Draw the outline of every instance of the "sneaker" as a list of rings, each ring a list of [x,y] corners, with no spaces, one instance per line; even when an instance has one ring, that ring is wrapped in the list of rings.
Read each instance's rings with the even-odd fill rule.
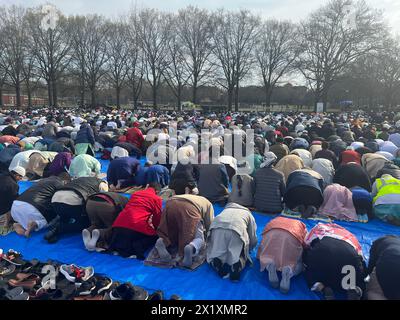
[[[78,267],[74,265],[62,265],[60,268],[60,272],[64,275],[67,280],[71,282],[80,282],[89,280],[94,274],[94,270],[93,267],[88,267],[84,268]]]
[[[174,300],[179,301],[177,300],[182,300],[182,298],[178,295],[175,294],[171,296],[170,299],[170,300]]]
[[[95,281],[92,280],[94,279],[89,279],[89,280],[82,283],[77,289],[76,294],[79,296],[84,296],[91,295],[95,289],[96,287]]]
[[[111,279],[107,277],[96,276],[94,279],[95,287],[92,293],[92,295],[99,295],[108,290],[112,287],[113,283],[112,279]]]
[[[6,254],[2,253],[0,256],[2,259],[16,266],[21,266],[25,264],[26,263],[22,258],[22,254],[13,250],[14,249],[10,249]]]
[[[129,283],[125,283],[117,287],[109,293],[109,296],[110,300],[146,300],[148,299],[148,295],[147,291],[142,288],[133,285]]]
[[[1,263],[0,266],[0,275],[1,277],[5,277],[10,275],[14,273],[16,269],[16,265],[14,264],[9,263],[5,261],[5,263]]]

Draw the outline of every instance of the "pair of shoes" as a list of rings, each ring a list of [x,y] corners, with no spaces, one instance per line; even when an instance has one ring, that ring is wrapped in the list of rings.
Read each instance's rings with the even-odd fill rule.
[[[60,270],[60,271],[65,277],[68,281],[73,282],[84,282],[90,279],[94,274],[94,269],[93,267],[89,267],[83,268],[73,265],[61,265]]]
[[[100,296],[104,296],[105,291],[109,290],[113,283],[112,279],[111,279],[107,277],[98,276],[94,276],[80,285],[76,292],[76,296],[89,296],[95,297]]]
[[[149,296],[147,291],[144,289],[140,287],[134,286],[133,285],[129,283],[125,283],[115,288],[111,291],[109,293],[109,299],[112,300],[148,300]]]

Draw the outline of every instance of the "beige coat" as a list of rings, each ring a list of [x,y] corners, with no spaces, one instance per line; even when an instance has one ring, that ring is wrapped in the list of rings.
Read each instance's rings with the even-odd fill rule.
[[[275,169],[283,173],[285,177],[286,182],[288,178],[291,173],[296,170],[303,169],[304,165],[303,161],[299,156],[295,155],[288,155],[281,159],[275,167]]]

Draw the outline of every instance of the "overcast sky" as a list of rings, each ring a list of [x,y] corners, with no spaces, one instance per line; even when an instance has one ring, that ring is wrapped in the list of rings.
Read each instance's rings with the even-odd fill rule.
[[[188,5],[195,5],[199,7],[211,9],[224,8],[233,10],[246,8],[267,17],[274,17],[278,19],[290,19],[294,21],[298,21],[329,0],[144,0],[52,0],[51,3],[55,5],[63,12],[67,14],[79,14],[96,13],[108,16],[115,16],[125,13],[136,4],[138,8],[145,7],[152,7],[168,11],[175,11]],[[384,10],[385,17],[395,33],[400,33],[400,0],[365,0],[373,7]],[[28,6],[37,6],[46,2],[42,0],[0,0],[0,4],[14,4]]]

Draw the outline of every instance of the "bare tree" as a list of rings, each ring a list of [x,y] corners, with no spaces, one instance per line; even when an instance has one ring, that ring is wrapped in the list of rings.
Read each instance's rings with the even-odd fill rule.
[[[36,89],[40,80],[40,71],[37,67],[37,65],[35,57],[33,54],[28,52],[28,53],[25,58],[25,61],[23,67],[24,81],[27,97],[28,95],[28,107],[32,107],[32,94],[35,89]]]
[[[96,15],[90,15],[92,16],[77,17],[74,22],[75,26],[73,34],[74,34],[74,58],[75,62],[79,67],[82,78],[80,86],[82,104],[84,100],[84,90],[86,86],[91,94],[91,106],[96,107],[96,92],[100,79],[105,75],[106,71],[105,65],[108,59],[107,56],[107,40],[110,28],[110,26],[103,17]]]
[[[358,59],[352,67],[350,71],[359,81],[361,80],[370,85],[364,90],[363,95],[367,96],[371,95],[379,96],[385,105],[389,108],[395,107],[396,98],[400,98],[399,92],[400,88],[400,44],[399,39],[394,39],[390,38],[385,41],[384,49],[370,53]],[[370,104],[372,105],[372,100]]]
[[[298,54],[294,41],[296,34],[296,28],[292,23],[283,21],[282,22],[275,20],[268,20],[263,24],[259,38],[256,46],[255,53],[259,70],[260,70],[265,90],[265,100],[267,108],[271,103],[271,99],[274,89],[282,78],[292,70],[294,62]]]
[[[4,80],[8,79],[11,85],[15,88],[16,98],[16,106],[21,108],[21,86],[24,80],[23,68],[25,59],[26,51],[25,43],[27,38],[27,35],[25,27],[26,19],[26,10],[22,7],[12,6],[7,8],[3,8],[0,12],[0,18],[1,38],[3,53],[2,51],[3,70],[7,71],[8,77],[4,78]]]
[[[128,70],[127,64],[130,52],[128,41],[130,40],[128,25],[122,21],[109,23],[109,31],[107,39],[108,46],[107,47],[107,61],[106,65],[107,69],[106,79],[111,83],[115,90],[116,96],[116,104],[119,109],[120,107],[120,98],[121,90],[126,81]]]
[[[176,16],[172,21],[172,29],[168,43],[167,60],[168,58],[167,66],[164,72],[164,78],[175,97],[176,97],[178,110],[181,110],[182,106],[182,98],[183,90],[189,81],[190,75],[185,67],[185,57],[180,39],[178,35],[178,22]]]
[[[245,9],[237,13],[226,12],[220,9],[213,17],[213,51],[219,62],[219,66],[222,70],[224,75],[225,85],[220,83],[227,90],[228,98],[228,109],[231,110],[234,96],[235,104],[235,110],[238,111],[239,105],[239,99],[240,81],[244,79],[249,73],[250,69],[254,62],[254,49],[259,30],[260,20]]]
[[[5,47],[6,44],[4,40],[3,41],[4,35],[3,30],[3,26],[1,26],[0,29],[0,106],[3,106],[3,89],[7,81],[9,69],[9,64],[7,61],[7,55]]]
[[[43,29],[42,24],[43,15],[39,7],[29,12],[29,36],[30,34],[29,44],[43,77],[47,81],[48,90],[49,106],[53,106],[57,107],[58,103],[58,97],[57,84],[59,79],[68,66],[71,60],[71,51],[72,41],[71,22],[67,17],[63,16],[61,12],[57,10],[58,20],[54,28]]]
[[[153,107],[157,109],[157,92],[162,82],[162,76],[167,66],[166,52],[168,47],[169,33],[171,28],[169,19],[159,11],[154,9],[146,9],[136,14],[134,13],[133,19],[141,47],[144,53],[145,62],[145,75],[150,86],[151,86],[153,95]]]
[[[315,93],[315,102],[322,100],[325,109],[328,101],[328,94],[333,82],[343,73],[348,66],[358,58],[382,46],[382,41],[386,36],[386,29],[384,25],[380,14],[366,5],[365,1],[361,0],[356,3],[350,0],[331,0],[327,5],[314,12],[305,22],[301,23],[300,30],[300,37],[296,37],[302,52],[299,59],[299,69]],[[355,26],[348,26],[347,9],[349,5],[353,6],[355,13]]]
[[[191,75],[191,85],[193,89],[192,101],[195,105],[197,102],[197,95],[198,87],[201,86],[210,74],[213,67],[213,64],[209,61],[212,51],[212,43],[210,40],[213,34],[212,27],[212,20],[210,15],[207,10],[203,10],[190,6],[179,11],[178,16],[179,23],[178,26],[179,33],[178,34],[181,39],[182,47],[186,58],[185,61],[186,68]]]

